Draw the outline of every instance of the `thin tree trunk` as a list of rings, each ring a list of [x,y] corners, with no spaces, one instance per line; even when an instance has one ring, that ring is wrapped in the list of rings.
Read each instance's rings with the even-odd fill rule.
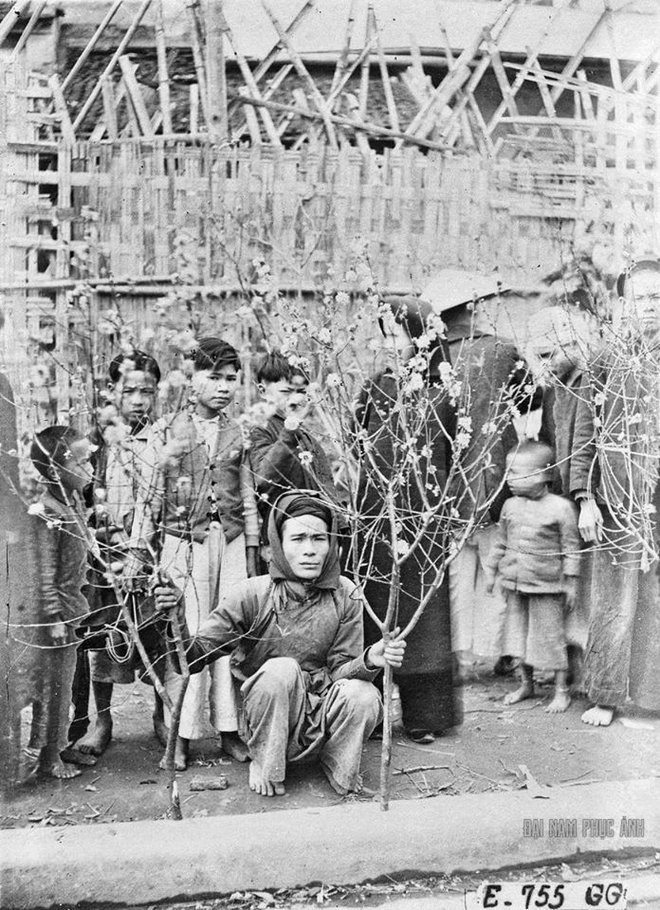
[[[181,688],[171,712],[169,731],[165,755],[165,764],[168,776],[170,795],[170,807],[167,814],[168,818],[175,820],[182,820],[183,816],[181,811],[175,763],[175,749],[178,736],[183,702],[187,689],[190,677],[190,671],[181,636],[181,629],[178,618],[173,615],[171,620],[182,682]]]
[[[380,770],[380,806],[382,811],[388,811],[389,807],[391,775],[392,737],[392,720],[391,713],[393,678],[392,668],[387,663],[384,670],[383,687],[383,700],[384,706],[383,731]],[[390,638],[387,632],[383,637],[386,641]]]

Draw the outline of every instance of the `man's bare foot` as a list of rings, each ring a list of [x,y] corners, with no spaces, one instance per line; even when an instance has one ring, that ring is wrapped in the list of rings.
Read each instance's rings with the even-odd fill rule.
[[[58,759],[42,760],[39,765],[38,769],[39,775],[48,776],[58,779],[65,780],[77,777],[82,774],[81,770],[70,764],[64,763],[61,759],[57,758]]]
[[[74,746],[75,750],[81,753],[96,756],[101,756],[107,748],[112,738],[112,721],[100,721],[98,718],[92,730],[87,732],[85,736],[75,742]]]
[[[556,689],[554,696],[549,705],[545,708],[545,712],[552,714],[565,712],[571,703],[571,697],[569,689]]]
[[[161,713],[154,711],[153,715],[152,715],[153,729],[156,736],[161,745],[165,748],[167,745],[169,730]]]
[[[176,771],[184,771],[187,769],[189,754],[189,740],[177,737],[174,754],[174,767]],[[163,770],[169,770],[165,754],[158,765]]]
[[[612,722],[614,715],[614,709],[607,706],[595,705],[582,714],[581,719],[584,723],[595,726],[609,726]]]
[[[246,745],[236,732],[224,732],[221,734],[222,740],[222,748],[224,752],[236,761],[241,763],[249,761],[249,752]]]
[[[532,684],[526,681],[524,681],[518,689],[513,692],[506,695],[503,701],[505,705],[512,705],[531,697],[534,695],[534,689]]]
[[[280,796],[285,794],[285,788],[282,782],[273,782],[266,778],[260,765],[252,759],[249,768],[249,788],[260,795],[269,797],[276,796]]]

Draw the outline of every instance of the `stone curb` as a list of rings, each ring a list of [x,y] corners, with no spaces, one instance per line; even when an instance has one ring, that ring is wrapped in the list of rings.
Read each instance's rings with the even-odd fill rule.
[[[660,783],[655,779],[500,793],[394,801],[386,814],[374,803],[350,803],[325,809],[283,810],[258,814],[172,821],[150,821],[89,826],[0,831],[0,906],[5,910],[30,910],[58,905],[70,908],[79,903],[131,905],[230,893],[234,891],[302,886],[312,882],[355,884],[384,875],[409,872],[442,874],[463,871],[491,870],[568,858],[580,854],[659,849],[660,845]],[[643,829],[621,835],[621,819],[643,819]],[[565,820],[559,836],[551,836],[550,819]]]

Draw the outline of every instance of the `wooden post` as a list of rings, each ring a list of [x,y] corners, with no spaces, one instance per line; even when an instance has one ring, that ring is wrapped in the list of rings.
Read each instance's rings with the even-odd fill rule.
[[[210,138],[216,142],[225,142],[228,136],[227,121],[227,102],[224,45],[224,33],[227,29],[222,6],[222,0],[206,0],[206,55],[207,89],[208,94],[207,107],[209,117],[208,126]]]

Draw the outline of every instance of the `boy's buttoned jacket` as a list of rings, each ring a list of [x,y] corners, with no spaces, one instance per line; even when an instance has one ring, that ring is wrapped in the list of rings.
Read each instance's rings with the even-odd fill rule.
[[[143,457],[144,466],[142,470],[131,544],[139,547],[155,542],[158,531],[200,542],[206,539],[212,518],[219,518],[227,543],[245,532],[247,545],[258,545],[258,530],[255,499],[251,489],[251,480],[244,452],[242,431],[237,421],[221,414],[218,418],[214,444],[210,447],[198,431],[191,412],[183,412],[171,418],[163,418],[154,424]]]
[[[564,576],[578,576],[580,569],[580,541],[577,523],[577,510],[574,503],[549,492],[537,499],[514,496],[506,501],[502,510],[495,543],[487,561],[490,570],[497,573],[504,588],[525,593],[559,593],[565,590]]]

